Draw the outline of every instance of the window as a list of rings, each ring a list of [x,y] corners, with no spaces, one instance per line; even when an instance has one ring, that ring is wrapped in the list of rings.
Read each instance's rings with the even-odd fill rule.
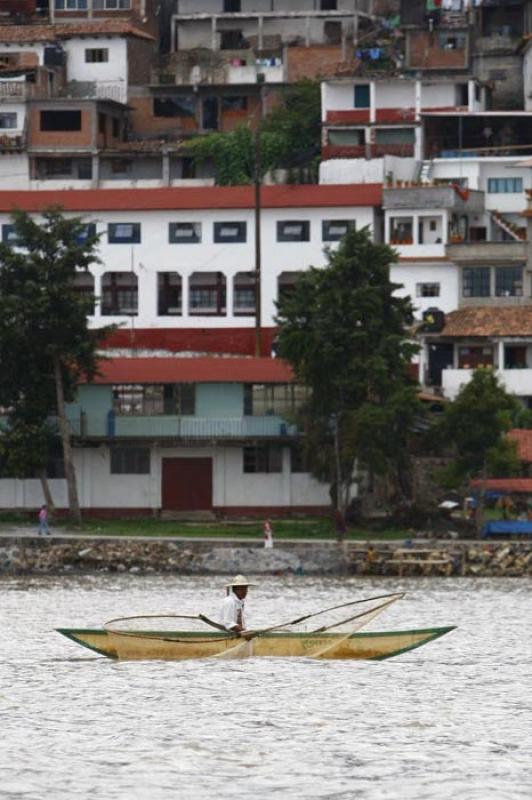
[[[109,243],[140,243],[141,239],[141,227],[140,223],[110,223],[108,226],[108,239]]]
[[[523,192],[523,178],[488,178],[488,193],[519,193]]]
[[[337,130],[328,130],[328,144],[331,146],[364,146],[365,142],[365,133],[363,129],[337,129]]]
[[[304,403],[308,396],[308,389],[300,384],[245,384],[244,389],[244,416],[268,416],[272,415],[283,416],[292,416]]]
[[[47,110],[40,112],[40,131],[54,132],[81,131],[81,110]]]
[[[256,311],[256,293],[255,272],[241,272],[234,275],[233,310],[234,314],[238,316],[253,316]]]
[[[138,313],[138,280],[136,275],[131,272],[107,272],[102,277],[102,315],[125,315],[136,316]]]
[[[73,170],[73,163],[72,159],[52,158],[54,159],[44,159],[40,161],[45,178],[64,177],[71,177]]]
[[[158,296],[158,316],[179,316],[182,312],[182,280],[180,275],[176,272],[159,272],[157,276]]]
[[[178,383],[176,384],[119,384],[113,386],[113,411],[120,416],[195,415],[195,383]]]
[[[189,315],[225,315],[226,311],[226,279],[222,272],[210,272],[202,273],[196,272],[191,275],[189,281]]]
[[[337,0],[320,0],[320,10],[325,11],[336,11],[337,9]]]
[[[221,107],[223,112],[240,111],[245,112],[248,107],[248,96],[226,96],[222,98],[221,103]]]
[[[78,244],[82,244],[89,238],[96,236],[96,223],[86,223],[78,235],[76,240]]]
[[[308,465],[308,459],[304,449],[301,445],[292,445],[290,449],[290,469],[291,473],[307,473],[310,471]]]
[[[195,244],[201,242],[201,222],[181,222],[179,223],[169,223],[169,243],[184,244]]]
[[[131,0],[93,0],[93,9],[98,10],[129,10],[131,7]]]
[[[94,277],[90,272],[86,271],[78,272],[74,278],[73,287],[77,295],[87,302],[86,309],[86,313],[90,315],[94,315],[95,306]]]
[[[241,13],[241,0],[224,0],[224,4],[223,11],[225,13]]]
[[[67,10],[82,11],[87,10],[87,4],[88,0],[55,0],[55,6],[56,10]]]
[[[85,63],[103,63],[109,61],[109,52],[108,48],[90,48],[85,50]]]
[[[497,297],[519,297],[523,296],[523,267],[497,267],[495,270],[495,293]]]
[[[153,105],[153,113],[155,117],[193,117],[195,113],[196,98],[192,95],[179,95],[179,96],[160,98],[154,98]]]
[[[17,243],[17,236],[15,232],[15,226],[12,224],[2,224],[2,243],[13,245]]]
[[[370,84],[360,84],[354,86],[354,107],[361,109],[369,109],[370,105]]]
[[[310,241],[310,221],[279,221],[277,224],[277,242],[293,242]]]
[[[115,138],[120,138],[121,136],[121,123],[119,119],[115,117],[112,117],[112,137]]]
[[[131,173],[133,164],[131,160],[123,158],[114,158],[110,160],[110,167],[112,175],[127,175]]]
[[[444,33],[440,33],[439,39],[440,49],[453,50],[463,50],[466,46],[466,34],[460,33],[456,34]]]
[[[0,129],[17,129],[17,112],[2,112],[0,115]]]
[[[247,222],[219,222],[214,224],[214,243],[244,243],[247,239]]]
[[[463,297],[490,297],[490,268],[486,267],[480,267],[478,268],[465,268],[463,271]]]
[[[324,220],[322,223],[322,241],[339,241],[347,234],[349,230],[354,230],[356,227],[356,220]]]
[[[111,456],[110,460],[111,474],[150,474],[150,450],[146,447],[131,447],[115,447],[111,448]]]
[[[413,219],[410,217],[395,217],[390,219],[390,244],[409,245],[413,243]]]
[[[298,279],[303,273],[297,271],[292,272],[283,272],[278,277],[278,288],[277,299],[280,301],[290,296],[295,290]]]
[[[278,473],[282,472],[282,448],[277,445],[258,445],[256,446],[243,448],[243,469],[244,473]]]
[[[98,132],[99,134],[104,136],[106,135],[107,127],[107,119],[105,114],[99,112],[98,117]]]
[[[244,37],[241,29],[236,29],[232,30],[222,30],[220,33],[220,50],[238,50],[247,48],[248,44]]]
[[[440,283],[416,283],[416,297],[440,297]]]
[[[384,128],[375,130],[375,144],[413,144],[415,141],[415,128]]]

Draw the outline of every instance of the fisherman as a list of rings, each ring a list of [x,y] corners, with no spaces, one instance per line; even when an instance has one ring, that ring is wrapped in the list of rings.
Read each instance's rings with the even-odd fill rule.
[[[244,605],[248,590],[248,587],[252,585],[244,575],[237,575],[226,585],[227,595],[222,605],[220,613],[220,622],[226,630],[241,634],[246,628],[244,610]]]

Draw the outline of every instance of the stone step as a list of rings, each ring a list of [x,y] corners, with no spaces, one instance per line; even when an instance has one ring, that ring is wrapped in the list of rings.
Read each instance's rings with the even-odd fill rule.
[[[166,520],[201,522],[211,522],[216,520],[215,514],[211,511],[187,511],[161,510],[161,519]]]

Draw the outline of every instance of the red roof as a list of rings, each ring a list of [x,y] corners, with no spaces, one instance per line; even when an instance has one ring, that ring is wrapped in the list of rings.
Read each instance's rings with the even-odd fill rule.
[[[224,383],[228,382],[249,383],[285,383],[295,380],[291,369],[285,361],[269,358],[233,358],[211,357],[192,357],[188,358],[123,358],[111,359],[100,362],[99,368],[101,374],[94,379],[94,384],[201,382]]]
[[[469,481],[472,488],[479,488],[483,485],[485,489],[489,490],[513,493],[517,493],[532,494],[532,478],[510,478],[506,479],[488,479],[484,481],[478,480]]]
[[[27,25],[2,25],[0,29],[0,42],[18,43],[49,42],[59,39],[67,39],[80,36],[117,35],[128,35],[149,40],[155,40],[154,36],[126,21],[106,19],[105,21],[80,21],[57,24]]]
[[[529,463],[532,463],[532,430],[526,429],[513,429],[508,432],[508,438],[517,443],[518,456],[521,461]]]
[[[9,212],[16,208],[31,212],[36,212],[52,205],[60,205],[65,211],[83,212],[109,210],[236,209],[254,208],[254,189],[250,186],[229,187],[211,187],[127,189],[66,190],[56,191],[0,191],[0,211]],[[262,207],[269,208],[346,207],[364,206],[371,207],[381,206],[382,201],[382,184],[343,184],[339,185],[279,185],[262,187]]]

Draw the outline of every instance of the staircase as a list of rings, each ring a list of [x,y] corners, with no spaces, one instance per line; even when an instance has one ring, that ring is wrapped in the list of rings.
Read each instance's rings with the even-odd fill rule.
[[[492,211],[490,216],[492,221],[508,235],[513,239],[517,241],[526,241],[527,236],[525,228],[520,228],[508,220],[498,211]]]

